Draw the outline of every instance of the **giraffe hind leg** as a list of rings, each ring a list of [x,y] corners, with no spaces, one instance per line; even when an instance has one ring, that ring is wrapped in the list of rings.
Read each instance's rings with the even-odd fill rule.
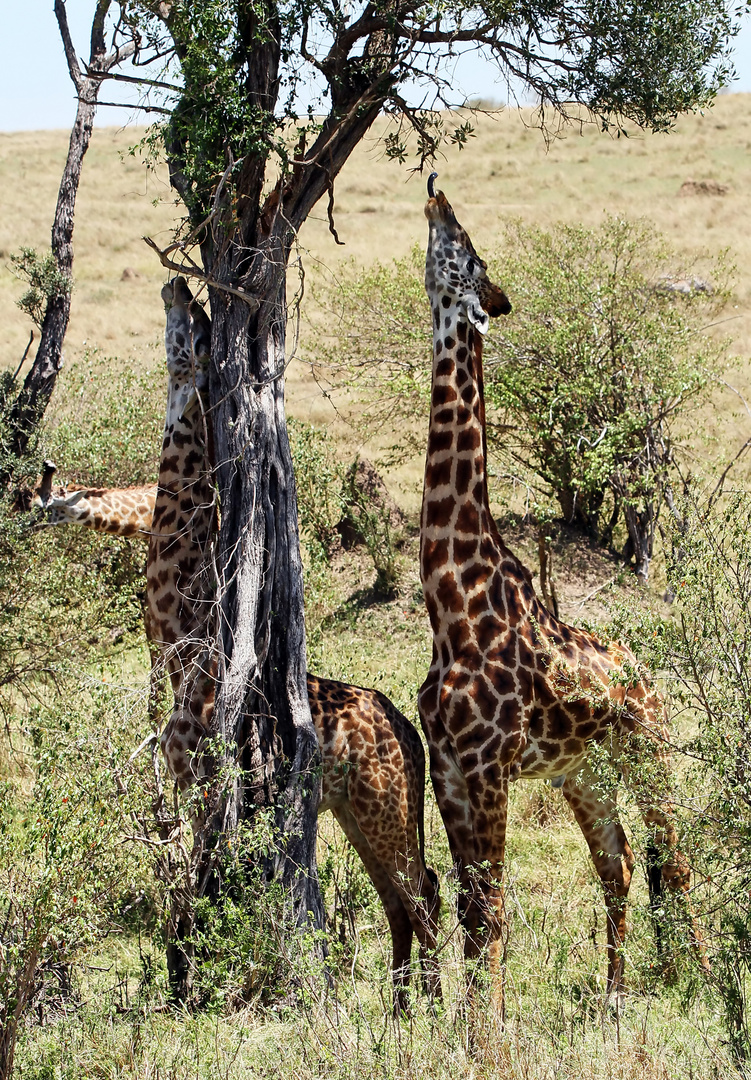
[[[358,853],[379,896],[389,923],[392,939],[392,972],[394,991],[394,1011],[396,1015],[409,1013],[408,989],[410,978],[411,951],[413,935],[413,926],[406,908],[398,892],[385,869],[377,857],[349,808],[340,806],[332,810],[349,841]]]
[[[655,732],[655,724],[644,725],[645,731],[628,746],[629,754],[624,760],[624,773],[649,833],[647,853],[647,871],[650,905],[657,952],[664,955],[663,920],[662,900],[666,890],[676,895],[682,900],[689,926],[689,933],[695,953],[703,969],[708,972],[709,966],[703,934],[693,912],[690,897],[690,868],[686,858],[679,848],[672,807],[667,794],[669,787],[669,763],[661,732]]]

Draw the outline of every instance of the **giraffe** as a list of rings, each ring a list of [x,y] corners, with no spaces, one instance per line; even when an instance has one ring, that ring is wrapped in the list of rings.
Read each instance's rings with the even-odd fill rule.
[[[607,916],[608,991],[619,996],[623,988],[625,908],[634,865],[633,854],[617,815],[615,793],[604,794],[587,759],[592,743],[603,744],[626,776],[629,759],[639,755],[652,767],[651,792],[631,778],[650,836],[650,891],[654,902],[664,886],[685,895],[689,889],[689,869],[678,848],[670,805],[656,793],[668,775],[665,708],[650,680],[637,674],[637,662],[629,650],[559,621],[536,599],[529,572],[503,542],[488,506],[482,340],[491,318],[510,312],[511,304],[502,289],[489,280],[485,266],[431,174],[425,210],[429,225],[425,283],[432,311],[434,344],[430,420],[421,517],[420,573],[433,636],[432,662],[418,696],[418,709],[429,748],[431,777],[460,881],[460,914],[465,933],[465,958],[472,961],[486,948],[494,1002],[503,1009],[502,944],[504,921],[502,873],[504,863],[509,782],[521,778],[547,778],[563,792],[586,839],[605,893]],[[698,927],[693,930],[704,963]]]
[[[45,461],[43,477],[31,501],[31,508],[40,514],[39,526],[44,527],[55,527],[70,524],[75,524],[113,535],[148,539],[150,534],[157,488],[156,484],[123,488],[78,488],[60,487],[53,491],[51,483],[56,467],[53,462]]]
[[[178,276],[161,289],[166,313],[165,340],[168,376],[167,408],[147,557],[146,582],[146,635],[159,649],[173,688],[174,708],[161,736],[161,747],[169,770],[183,792],[210,771],[210,761],[198,751],[207,734],[213,706],[216,664],[210,646],[213,590],[210,579],[210,546],[216,519],[215,495],[208,460],[206,402],[211,335],[210,319],[193,297],[184,278]]]
[[[437,943],[439,905],[438,882],[435,873],[425,865],[423,816],[425,764],[423,746],[413,726],[385,696],[375,691],[307,674],[307,684],[310,706],[323,761],[322,796],[318,815],[330,810],[360,856],[382,902],[391,929],[396,1011],[407,1012],[412,939],[417,928],[421,962],[429,994],[436,1000],[441,997],[440,980],[432,955]],[[122,504],[134,489],[106,489],[96,511],[86,522],[92,529],[108,534],[133,535],[133,529],[123,530]],[[43,496],[38,487],[33,505],[44,508],[62,501],[65,510],[49,523],[58,526],[81,523],[78,516],[67,512],[66,493]],[[138,527],[134,535],[147,537],[151,534],[155,484],[142,489],[148,497],[138,502]],[[192,755],[198,750],[198,740],[190,746]]]
[[[147,574],[147,636],[161,648],[173,683],[175,706],[160,741],[170,772],[183,792],[210,773],[211,760],[200,752],[213,716],[216,665],[208,647],[215,586],[205,567],[216,520],[203,409],[211,334],[209,319],[192,297],[185,280],[178,277],[161,291],[168,317],[165,338],[170,378],[165,429],[150,539]],[[434,1001],[442,995],[435,956],[440,902],[437,876],[425,865],[423,820],[425,763],[423,747],[416,730],[385,696],[375,691],[307,674],[307,685],[311,712],[322,755],[322,796],[318,814],[330,809],[362,860],[384,907],[391,931],[395,1012],[407,1011],[412,935],[418,938],[426,988]]]

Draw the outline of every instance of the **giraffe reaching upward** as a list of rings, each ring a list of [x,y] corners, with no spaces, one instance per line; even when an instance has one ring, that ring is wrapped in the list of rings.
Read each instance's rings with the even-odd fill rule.
[[[536,598],[529,573],[503,542],[488,507],[482,343],[490,318],[511,311],[506,294],[488,278],[485,267],[443,193],[433,188],[435,174],[429,179],[425,212],[429,225],[425,283],[432,310],[434,341],[430,422],[421,517],[421,578],[433,636],[433,660],[417,701],[429,748],[431,776],[460,880],[460,913],[465,931],[465,957],[476,958],[487,944],[495,1001],[502,1006],[501,946],[504,917],[502,886],[509,782],[521,778],[548,778],[563,790],[589,846],[607,900],[608,988],[617,992],[622,986],[626,902],[635,859],[617,815],[615,795],[604,795],[587,762],[592,743],[607,745],[624,773],[635,756],[649,761],[651,790],[632,776],[637,801],[650,831],[651,891],[656,894],[664,885],[686,894],[689,870],[678,849],[665,789],[668,768],[664,706],[649,680],[636,674],[638,664],[628,649],[557,621]]]
[[[150,541],[147,576],[147,635],[161,648],[173,683],[175,706],[160,740],[168,766],[182,791],[210,772],[212,762],[200,751],[209,732],[214,703],[216,667],[210,648],[215,590],[208,560],[216,522],[203,404],[211,336],[209,320],[193,299],[184,279],[177,278],[162,290],[167,314],[166,343],[169,383],[167,413]],[[432,997],[440,998],[440,980],[435,959],[440,901],[437,878],[424,862],[423,814],[425,762],[421,740],[410,723],[382,693],[307,675],[311,711],[323,759],[321,811],[331,810],[361,858],[384,906],[392,935],[395,1009],[406,1009],[413,933],[417,936],[427,987]]]
[[[170,771],[184,792],[194,780],[207,774],[211,765],[200,752],[213,710],[216,663],[210,646],[214,593],[210,575],[210,549],[216,518],[215,495],[207,453],[208,434],[205,410],[211,337],[210,321],[181,276],[176,278],[161,289],[167,317],[165,335],[168,376],[167,408],[147,560],[147,634],[160,651],[174,690],[174,708],[161,736],[161,746]]]

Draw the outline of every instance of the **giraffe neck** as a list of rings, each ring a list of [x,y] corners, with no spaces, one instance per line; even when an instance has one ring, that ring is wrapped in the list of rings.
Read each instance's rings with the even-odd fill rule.
[[[186,383],[171,376],[168,389],[168,400],[158,480],[157,505],[165,492],[173,496],[185,490],[191,489],[206,476],[207,468],[205,418],[202,402],[191,383]]]
[[[498,562],[506,552],[490,512],[487,485],[484,394],[482,372],[482,337],[459,312],[440,305],[434,315],[434,341],[430,423],[421,518],[421,579],[435,631],[436,600],[445,608],[446,575],[453,575],[456,587],[464,592],[471,586],[463,579],[473,566]]]
[[[44,524],[50,526],[76,524],[100,532],[127,537],[137,535],[148,537],[153,515],[156,484],[142,487],[119,489],[79,489],[53,494],[44,504],[40,499],[37,504],[45,515]]]

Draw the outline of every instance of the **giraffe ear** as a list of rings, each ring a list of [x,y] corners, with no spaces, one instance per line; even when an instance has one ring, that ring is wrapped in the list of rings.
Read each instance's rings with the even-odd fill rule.
[[[475,294],[470,294],[467,299],[465,305],[467,319],[480,333],[484,335],[488,332],[489,326],[489,316],[484,310]]]
[[[181,405],[179,420],[183,420],[190,416],[190,415],[195,408],[198,402],[198,393],[195,385],[191,385],[185,388],[185,397]]]

